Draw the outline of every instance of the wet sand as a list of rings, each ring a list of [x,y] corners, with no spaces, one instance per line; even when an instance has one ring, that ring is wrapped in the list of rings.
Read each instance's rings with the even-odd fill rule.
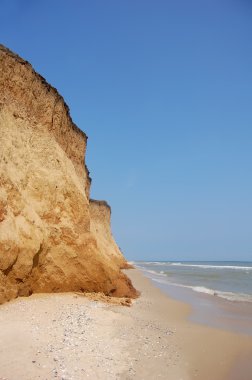
[[[65,380],[96,379],[154,379],[187,380],[191,379],[208,380],[250,380],[249,359],[252,354],[252,338],[245,336],[199,325],[188,321],[187,318],[190,313],[190,306],[167,297],[137,270],[127,270],[134,284],[142,293],[141,297],[132,303],[131,307],[113,305],[87,299],[86,297],[70,293],[66,294],[34,295],[28,298],[20,298],[0,307],[0,379],[16,380],[57,379]]]
[[[220,329],[252,336],[252,303],[250,302],[231,301],[220,297],[194,291],[191,289],[175,286],[167,282],[160,282],[158,277],[151,276],[143,270],[143,274],[152,279],[152,283],[163,291],[169,297],[185,303],[188,303],[191,307],[189,318],[190,321],[212,327],[220,328]]]

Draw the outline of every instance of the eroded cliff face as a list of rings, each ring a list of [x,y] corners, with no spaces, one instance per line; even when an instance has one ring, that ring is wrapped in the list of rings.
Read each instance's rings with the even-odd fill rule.
[[[102,226],[97,215],[103,213],[102,208],[93,202],[89,202],[90,179],[84,160],[87,140],[86,135],[75,126],[70,117],[68,108],[63,99],[43,78],[34,71],[30,64],[0,45],[0,228],[0,303],[21,295],[28,295],[34,292],[85,291],[97,291],[120,296],[136,296],[136,291],[125,275],[121,273],[120,268],[125,261],[112,237],[109,227],[110,221]]]
[[[107,202],[103,201],[99,201],[91,199],[90,202],[91,231],[95,237],[100,251],[107,259],[108,263],[112,262],[112,265],[115,261],[119,267],[124,268],[127,263],[115,241],[112,235],[111,230],[111,209]]]

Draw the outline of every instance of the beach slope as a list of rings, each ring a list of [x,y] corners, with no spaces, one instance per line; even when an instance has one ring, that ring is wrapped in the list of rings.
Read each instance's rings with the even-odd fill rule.
[[[231,379],[230,371],[235,374],[233,367],[239,358],[243,358],[252,353],[252,338],[191,323],[186,319],[190,311],[189,306],[168,298],[137,270],[126,271],[136,287],[142,291],[141,297],[134,301],[132,307],[126,307],[91,299],[75,293],[61,294],[43,294],[15,300],[0,306],[0,321],[1,325],[0,338],[1,342],[0,355],[0,378],[11,380],[61,379],[74,380],[87,379],[153,379],[188,380],[193,379],[216,380]],[[251,373],[248,368],[238,380],[249,380]]]

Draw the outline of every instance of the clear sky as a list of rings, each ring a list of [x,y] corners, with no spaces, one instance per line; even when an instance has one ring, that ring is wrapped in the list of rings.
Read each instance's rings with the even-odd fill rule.
[[[128,259],[180,260],[201,259],[252,260],[252,27],[252,2],[248,0],[99,0],[33,0],[0,0],[1,19],[0,28],[1,42],[32,63],[35,69],[60,91],[70,108],[73,121],[89,135],[87,161],[92,177],[92,198],[105,199],[112,205],[112,223],[115,237]]]

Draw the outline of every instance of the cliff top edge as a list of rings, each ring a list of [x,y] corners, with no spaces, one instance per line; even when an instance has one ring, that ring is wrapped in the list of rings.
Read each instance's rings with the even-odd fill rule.
[[[0,44],[0,56],[2,52],[6,54],[10,57],[14,59],[19,63],[22,65],[27,65],[32,71],[35,76],[39,79],[43,86],[52,91],[55,95],[57,97],[61,99],[65,108],[67,116],[69,119],[73,127],[76,131],[77,132],[81,134],[87,139],[88,137],[84,131],[83,131],[74,123],[70,114],[70,110],[63,97],[58,91],[55,87],[48,83],[44,77],[34,70],[33,66],[26,60],[25,60],[21,57],[2,44]]]

